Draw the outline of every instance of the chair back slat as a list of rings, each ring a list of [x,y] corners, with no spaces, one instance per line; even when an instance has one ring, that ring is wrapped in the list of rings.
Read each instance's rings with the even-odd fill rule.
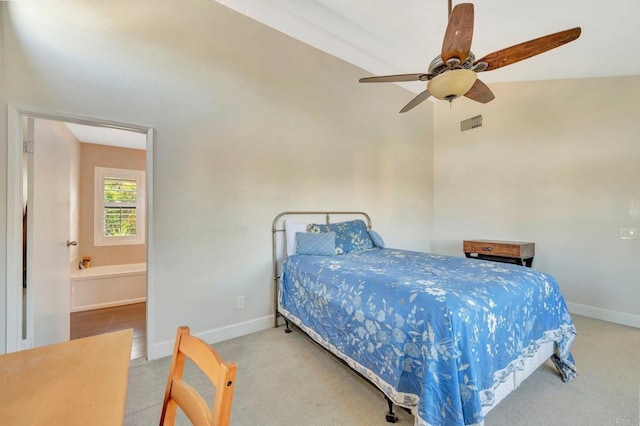
[[[193,425],[198,426],[206,426],[210,425],[210,418],[211,414],[208,405],[196,390],[191,386],[181,380],[174,380],[172,384],[170,397],[182,410],[187,416]]]

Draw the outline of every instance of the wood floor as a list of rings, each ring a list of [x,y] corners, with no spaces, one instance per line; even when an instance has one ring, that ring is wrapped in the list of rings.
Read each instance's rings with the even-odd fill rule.
[[[141,358],[146,356],[146,303],[137,303],[128,305],[71,313],[71,321],[70,328],[71,340],[130,328],[133,328],[133,341],[132,346],[131,359]]]

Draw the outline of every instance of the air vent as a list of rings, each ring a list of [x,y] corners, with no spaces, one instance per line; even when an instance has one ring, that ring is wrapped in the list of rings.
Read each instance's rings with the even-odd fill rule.
[[[461,132],[464,131],[470,130],[482,126],[482,115],[478,115],[462,121],[460,122],[460,126]]]

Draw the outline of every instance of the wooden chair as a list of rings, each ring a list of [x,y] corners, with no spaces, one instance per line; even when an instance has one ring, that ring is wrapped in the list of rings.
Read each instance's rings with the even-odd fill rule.
[[[225,363],[216,351],[202,339],[190,335],[190,328],[183,326],[178,328],[163,405],[160,425],[174,425],[178,406],[185,413],[193,425],[221,426],[229,424],[231,412],[237,365],[233,363]],[[194,362],[208,377],[216,389],[212,409],[210,409],[206,402],[196,390],[182,380],[186,357]]]

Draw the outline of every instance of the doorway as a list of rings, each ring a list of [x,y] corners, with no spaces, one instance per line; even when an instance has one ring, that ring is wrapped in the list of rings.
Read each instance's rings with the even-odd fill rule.
[[[19,111],[10,106],[8,110],[9,143],[8,150],[8,171],[10,184],[8,189],[7,264],[7,335],[6,348],[7,352],[68,340],[70,336],[70,280],[66,279],[66,295],[55,297],[66,298],[66,327],[61,325],[53,326],[56,321],[63,325],[65,318],[61,312],[54,311],[55,315],[45,312],[39,320],[38,304],[50,296],[38,297],[39,293],[37,281],[29,285],[29,278],[37,280],[37,267],[38,257],[33,253],[43,241],[43,226],[34,226],[33,220],[44,212],[50,217],[51,203],[47,200],[37,200],[25,203],[24,188],[33,192],[33,184],[37,179],[29,179],[34,173],[42,179],[43,175],[48,176],[49,171],[31,160],[23,161],[23,151],[38,150],[38,133],[34,138],[29,138],[29,126],[23,126],[23,123],[34,122],[50,120],[64,127],[64,124],[88,126],[98,129],[106,129],[136,133],[142,136],[146,146],[146,151],[143,155],[146,162],[146,178],[143,185],[145,189],[146,222],[145,231],[151,230],[152,171],[153,133],[152,129],[145,127],[74,116],[48,114],[31,111]],[[51,247],[64,245],[66,250],[66,262],[59,262],[62,269],[66,268],[68,279],[75,263],[73,255],[69,256],[69,250],[78,247],[76,259],[81,258],[82,244],[79,248],[76,238],[70,231],[66,231],[66,238],[63,245],[58,234]],[[26,259],[33,259],[31,265],[27,262],[27,282],[26,292],[23,286],[24,269],[23,264],[24,250],[14,250],[23,245],[23,241],[27,243],[26,250]],[[143,284],[145,293],[149,294],[149,273]],[[147,247],[149,248],[152,236],[151,232],[146,232]],[[149,339],[150,331],[147,327],[147,333],[143,338],[145,348]],[[85,304],[84,308],[104,307],[104,304],[90,305]],[[150,250],[145,249],[146,262],[150,262]],[[146,306],[142,305],[143,315],[146,323],[147,311]],[[23,224],[26,217],[27,233],[23,235]],[[26,303],[23,304],[23,295],[26,295]],[[50,223],[46,228],[54,228]],[[71,222],[67,216],[67,225]],[[41,322],[46,317],[48,322]],[[23,140],[29,141],[23,145]]]
[[[79,211],[78,244],[80,251],[71,257],[71,299],[70,336],[71,340],[128,328],[133,328],[132,358],[144,357],[146,342],[146,266],[145,211],[146,137],[142,134],[123,130],[69,123],[64,123],[79,143],[78,191],[77,206]]]

